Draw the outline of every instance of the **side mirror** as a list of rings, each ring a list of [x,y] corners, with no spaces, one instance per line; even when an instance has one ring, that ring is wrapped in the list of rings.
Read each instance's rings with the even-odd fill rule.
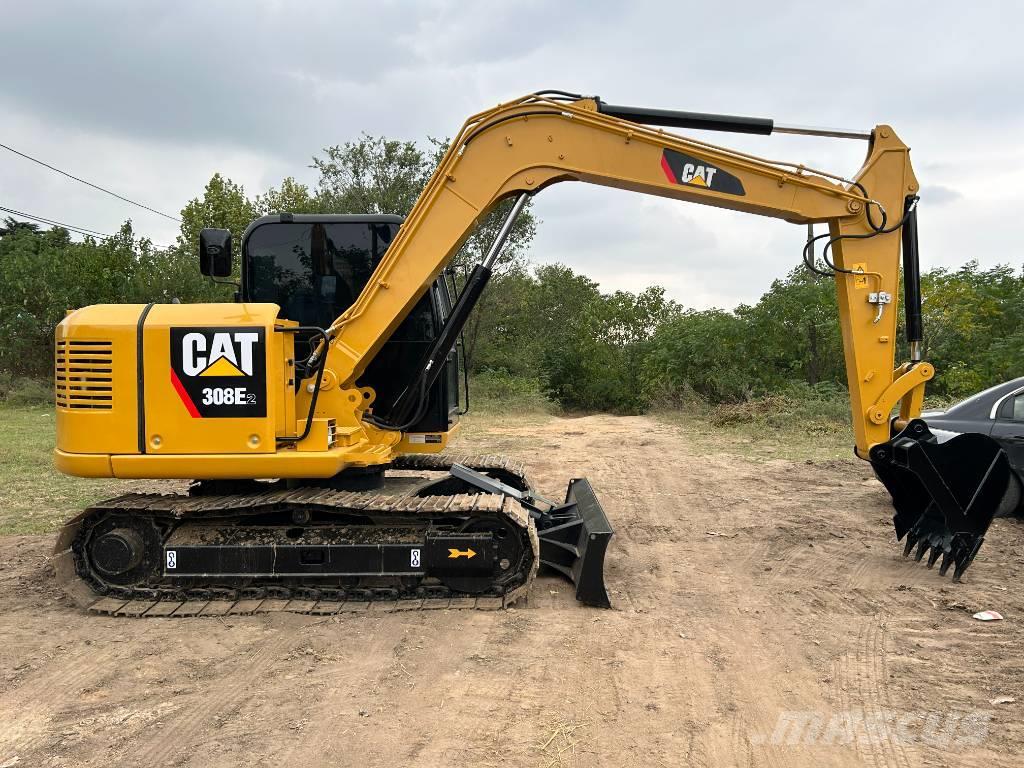
[[[232,236],[229,230],[213,228],[205,228],[200,231],[199,254],[200,270],[203,275],[214,277],[230,277],[233,265],[232,246]]]

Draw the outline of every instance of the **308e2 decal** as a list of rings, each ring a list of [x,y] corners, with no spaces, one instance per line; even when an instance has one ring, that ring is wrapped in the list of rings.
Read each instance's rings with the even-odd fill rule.
[[[266,344],[264,327],[206,328],[172,328],[170,332],[171,356],[171,382],[186,409],[195,418],[266,417]]]

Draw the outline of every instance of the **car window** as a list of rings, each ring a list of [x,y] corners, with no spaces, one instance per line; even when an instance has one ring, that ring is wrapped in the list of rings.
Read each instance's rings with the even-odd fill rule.
[[[1011,419],[1018,421],[1024,421],[1024,393],[1016,395],[1013,399],[1013,404],[1011,414]]]

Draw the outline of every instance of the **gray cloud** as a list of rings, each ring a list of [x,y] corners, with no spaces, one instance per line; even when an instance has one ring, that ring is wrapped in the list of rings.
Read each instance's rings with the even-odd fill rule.
[[[929,204],[942,205],[962,200],[964,195],[955,189],[941,185],[924,186],[920,192],[922,199],[927,200]]]
[[[815,3],[630,3],[525,0],[515,4],[452,2],[260,2],[145,4],[123,0],[83,4],[66,2],[13,4],[4,10],[0,106],[5,116],[0,139],[166,211],[177,211],[218,170],[258,192],[289,174],[312,182],[308,159],[323,146],[349,140],[362,130],[405,138],[452,135],[468,114],[537,88],[552,87],[596,93],[618,103],[762,115],[784,122],[864,127],[890,122],[911,146],[924,195],[921,233],[926,265],[954,265],[975,256],[985,263],[1009,259],[1000,225],[1021,208],[1024,159],[1015,140],[1024,124],[1019,78],[1024,62],[1016,37],[1024,12],[1014,4],[938,2],[916,7],[872,0],[844,6]],[[750,301],[796,263],[802,232],[785,224],[579,185],[562,185],[537,198],[542,227],[533,258],[562,261],[591,274],[610,290],[661,281],[675,298],[697,307]],[[0,154],[0,203],[109,232],[128,216],[161,243],[174,239],[173,225]],[[776,158],[792,159],[849,175],[856,171],[866,148],[859,142],[716,135],[701,137]]]

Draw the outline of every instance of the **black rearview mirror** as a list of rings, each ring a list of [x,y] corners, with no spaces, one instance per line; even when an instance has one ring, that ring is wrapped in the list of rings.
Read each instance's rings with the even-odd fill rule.
[[[230,277],[233,265],[232,248],[232,236],[229,230],[213,228],[205,228],[200,231],[199,254],[200,270],[203,275],[214,277]]]

